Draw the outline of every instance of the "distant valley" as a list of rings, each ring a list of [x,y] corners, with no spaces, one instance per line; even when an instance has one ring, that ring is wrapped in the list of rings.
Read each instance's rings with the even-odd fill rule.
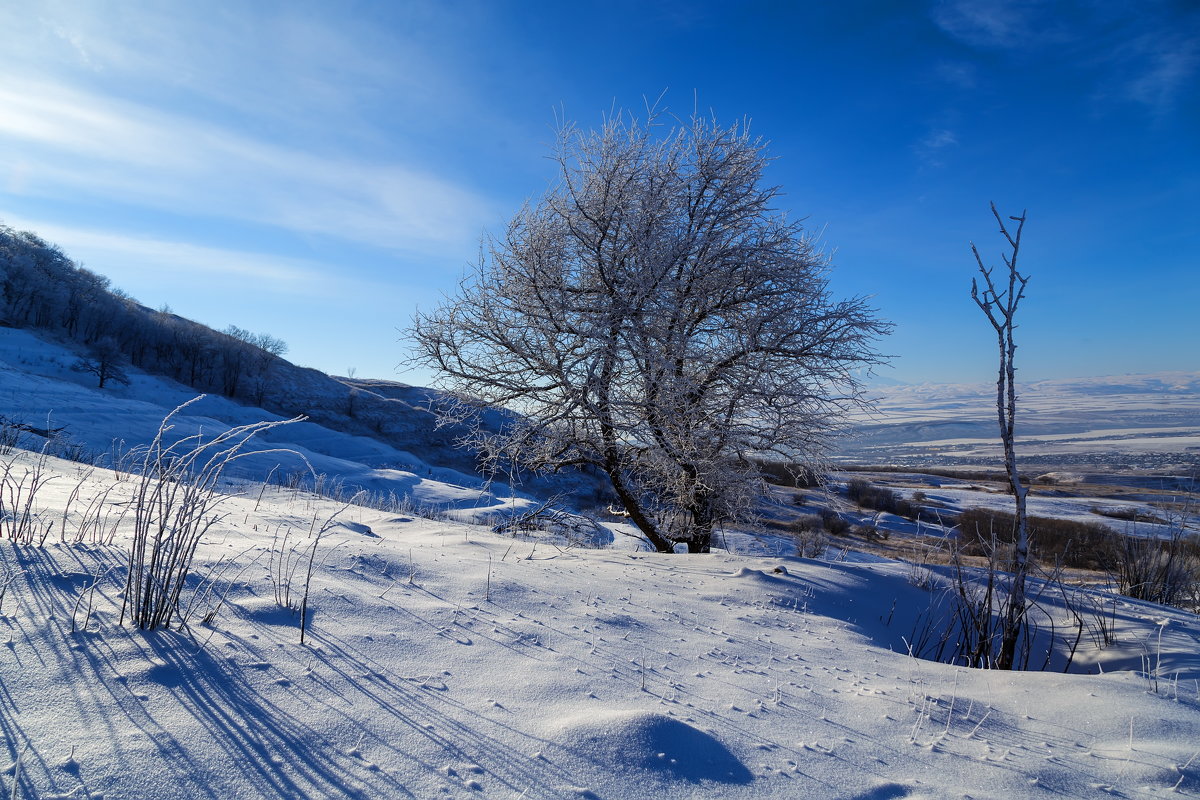
[[[1019,385],[1018,401],[1018,456],[1026,466],[1091,470],[1149,470],[1193,474],[1200,465],[1200,372],[1167,372],[1155,374],[1048,380]],[[994,384],[925,384],[891,386],[874,389],[878,413],[856,418],[853,435],[844,440],[837,456],[838,462],[928,466],[996,465],[1002,461],[997,429]]]

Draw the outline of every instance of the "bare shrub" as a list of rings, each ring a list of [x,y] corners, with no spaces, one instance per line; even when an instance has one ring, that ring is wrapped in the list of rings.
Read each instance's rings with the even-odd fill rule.
[[[23,464],[24,459],[14,455],[0,464],[0,538],[6,538],[21,544],[43,543],[53,528],[53,520],[43,519],[37,508],[37,497],[42,488],[55,477],[46,472],[46,455],[42,453],[35,456],[29,465]]]
[[[1063,589],[1058,571],[1041,574],[1039,579],[1026,584],[1029,590],[1023,597],[1022,624],[1015,639],[1010,639],[1007,624],[1014,596],[1011,586],[1016,577],[1001,567],[1010,557],[998,541],[993,541],[982,567],[967,566],[961,548],[951,541],[950,559],[951,573],[944,589],[931,604],[927,612],[918,616],[908,642],[911,655],[945,663],[985,669],[1047,670],[1061,652],[1058,666],[1065,671],[1069,667],[1079,643],[1088,629],[1085,611],[1063,590],[1063,598],[1069,615],[1065,628],[1041,604],[1042,594],[1052,588]],[[934,589],[940,584],[931,569],[914,565],[910,572],[910,582],[922,588]]]
[[[837,512],[831,509],[825,508],[820,513],[820,517],[824,530],[833,535],[845,535],[850,531],[851,525],[849,521],[844,518]]]
[[[174,409],[162,421],[152,442],[140,450],[133,498],[134,530],[130,544],[121,623],[127,615],[141,629],[167,628],[179,611],[180,600],[196,550],[205,533],[223,517],[217,511],[228,496],[217,491],[223,472],[231,463],[249,454],[242,451],[254,436],[270,429],[301,420],[267,421],[234,427],[206,441],[199,433],[168,444],[167,435],[172,429],[171,419],[186,407],[201,399],[202,395]]]
[[[911,519],[916,519],[923,510],[921,506],[904,498],[895,491],[884,487],[875,486],[863,478],[853,478],[847,483],[847,497],[861,508],[885,512]]]
[[[933,555],[939,548],[919,547],[914,547],[912,557],[907,561],[909,566],[907,579],[909,584],[917,588],[928,591],[932,590],[939,585],[936,574],[930,565]]]
[[[813,559],[822,557],[826,552],[829,542],[829,537],[822,528],[813,526],[797,530],[793,537],[797,548],[797,553],[800,557]]]
[[[775,461],[762,461],[757,463],[764,479],[770,483],[791,488],[806,489],[819,488],[823,486],[826,478],[822,472],[810,466],[793,463],[786,463]]]
[[[791,523],[792,530],[797,533],[806,533],[813,530],[822,530],[824,526],[824,522],[820,516],[815,514],[807,514],[799,517]]]
[[[296,571],[303,559],[303,542],[297,538],[292,538],[293,530],[290,526],[280,534],[281,529],[276,530],[269,553],[269,575],[273,590],[276,606],[291,610],[298,610],[291,599],[292,584]]]
[[[328,517],[318,529],[316,525],[317,518],[315,514],[310,532],[312,539],[312,545],[309,554],[299,609],[300,617],[300,644],[304,645],[307,631],[308,611],[311,582],[313,574],[316,553],[322,537],[334,524],[335,519],[360,497],[356,494],[349,499],[344,505]]]
[[[562,501],[562,495],[555,495],[535,505],[518,511],[514,510],[503,515],[499,522],[495,523],[492,527],[492,532],[504,535],[515,535],[519,533],[540,530],[549,530],[554,527],[566,516],[566,512],[554,506]]]
[[[1119,592],[1132,598],[1187,608],[1200,606],[1200,539],[1187,533],[1180,523],[1175,524],[1166,538],[1125,534],[1099,523],[1030,516],[1028,521],[1030,534],[1038,543],[1038,555],[1041,563],[1104,572],[1112,576]],[[968,509],[957,518],[963,555],[986,555],[992,547],[998,546],[1006,552],[1012,547],[1015,522],[1011,514],[983,509]]]
[[[21,443],[24,430],[24,426],[4,416],[0,415],[0,456],[6,456],[11,454],[13,450],[19,448]]]
[[[537,532],[547,533],[560,538],[572,547],[599,547],[612,540],[613,533],[588,515],[569,512],[558,506],[566,499],[564,494],[556,494],[533,506],[518,510],[514,509],[502,512],[498,521],[492,527],[493,532],[503,535],[517,536]],[[610,506],[608,512],[620,518],[619,510]]]
[[[877,540],[884,541],[890,539],[890,533],[887,529],[878,527],[878,525],[873,523],[865,523],[854,527],[853,534],[868,540]]]
[[[1112,572],[1121,593],[1132,598],[1191,609],[1200,607],[1200,538],[1186,533],[1182,524],[1177,524],[1168,539],[1121,536],[1116,551],[1116,565]]]

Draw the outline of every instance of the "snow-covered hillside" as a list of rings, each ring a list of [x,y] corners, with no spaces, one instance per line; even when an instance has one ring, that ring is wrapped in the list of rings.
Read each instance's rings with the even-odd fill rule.
[[[194,390],[170,380],[129,369],[130,385],[111,384],[99,391],[94,378],[70,370],[78,355],[30,331],[0,327],[0,417],[46,431],[58,431],[51,451],[71,451],[83,457],[106,456],[109,463],[123,451],[150,442],[167,413],[196,397]],[[243,459],[231,466],[229,477],[260,480],[274,468],[278,478],[295,473],[324,475],[326,484],[336,482],[378,493],[409,496],[413,503],[484,509],[503,502],[507,487],[487,486],[479,477],[436,465],[462,460],[441,449],[415,454],[367,436],[344,433],[310,422],[298,422],[272,430],[250,448],[274,451],[267,455]],[[209,394],[173,418],[172,439],[201,432],[210,437],[234,427],[266,420],[282,420],[280,416]],[[35,449],[44,445],[44,439],[27,434],[27,444]],[[432,425],[432,417],[426,414],[422,424]]]
[[[1085,636],[1075,667],[1092,674],[980,672],[912,659],[905,648],[939,594],[913,585],[908,566],[888,562],[859,564],[730,555],[678,556],[569,548],[553,541],[499,536],[483,528],[349,507],[282,488],[226,500],[223,520],[204,542],[185,603],[191,608],[191,630],[146,633],[118,623],[128,517],[109,546],[76,534],[89,500],[107,490],[105,514],[121,509],[132,491],[130,479],[51,459],[37,509],[55,524],[43,547],[1,541],[0,718],[5,738],[0,790],[29,798],[383,798],[881,798],[1146,797],[1200,794],[1200,624],[1195,616],[1127,600],[1105,605],[1118,641],[1104,648]],[[314,563],[307,644],[300,645],[297,615],[275,601],[282,585],[298,600],[304,571],[281,568],[313,547],[309,531],[333,518]],[[32,453],[8,456],[17,472],[37,463]]]

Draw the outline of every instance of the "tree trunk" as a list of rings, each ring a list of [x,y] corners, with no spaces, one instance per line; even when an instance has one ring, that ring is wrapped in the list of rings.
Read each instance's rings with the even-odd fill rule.
[[[614,489],[630,518],[646,538],[655,548],[658,553],[673,553],[675,543],[661,535],[653,522],[644,511],[638,501],[628,489],[618,467],[614,465],[606,468],[606,472]]]
[[[701,494],[691,511],[692,519],[692,535],[688,542],[688,553],[709,553],[711,549],[711,540],[715,522],[712,511],[712,497],[707,494]]]
[[[1029,549],[1027,511],[1027,489],[1021,482],[1015,454],[1015,421],[1016,409],[1014,356],[1016,347],[1012,335],[1011,317],[1001,349],[1001,376],[998,382],[998,403],[1005,457],[1005,466],[1015,503],[1016,528],[1012,561],[1009,566],[1013,576],[1002,632],[1001,645],[997,660],[997,668],[1012,670],[1016,662],[1017,647],[1023,627],[1027,604],[1025,587],[1029,564]]]
[[[997,383],[997,412],[1007,475],[1015,501],[1015,523],[1013,557],[1008,566],[1012,580],[1001,623],[1001,639],[996,661],[996,668],[1010,670],[1015,667],[1019,642],[1024,631],[1027,608],[1026,579],[1029,568],[1029,543],[1026,500],[1027,490],[1021,483],[1015,452],[1015,423],[1016,411],[1014,318],[1029,277],[1019,274],[1017,264],[1025,214],[1009,218],[1019,224],[1013,236],[993,203],[991,209],[1002,233],[1011,248],[1011,257],[1004,258],[1007,269],[1007,289],[999,290],[993,280],[991,270],[985,266],[973,242],[971,248],[986,288],[981,292],[977,281],[972,281],[972,298],[989,319],[998,336],[999,364]]]

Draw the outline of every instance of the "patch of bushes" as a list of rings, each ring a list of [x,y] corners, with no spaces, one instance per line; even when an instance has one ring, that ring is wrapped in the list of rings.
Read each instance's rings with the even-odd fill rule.
[[[1058,564],[1062,566],[1110,572],[1118,566],[1119,534],[1108,526],[1098,523],[1030,516],[1028,520],[1030,538],[1033,543],[1034,557],[1043,564]],[[962,550],[967,555],[988,555],[994,543],[1009,548],[1015,539],[1016,520],[1013,514],[981,508],[973,508],[962,512],[957,519]]]
[[[814,515],[805,515],[798,518],[791,526],[794,533],[798,535],[816,531],[821,531],[834,535],[844,535],[849,532],[851,526],[849,521],[843,518],[834,510],[826,508]]]
[[[797,553],[800,557],[813,559],[823,557],[828,546],[828,534],[821,528],[810,527],[803,530],[797,531],[794,537],[797,549]]]
[[[816,530],[823,530],[824,528],[821,517],[817,515],[804,515],[795,520],[791,525],[792,531],[797,534],[805,533]]]
[[[1095,514],[1106,517],[1126,521],[1165,524],[1166,521],[1148,509],[1140,508],[1133,506],[1112,506],[1108,507],[1094,506],[1089,510]]]
[[[883,487],[879,487],[862,478],[852,478],[847,485],[848,498],[862,508],[885,512],[915,520],[923,510],[922,506],[900,496],[896,491]]]
[[[1195,610],[1200,609],[1200,537],[1186,534],[1178,527],[1169,539],[1122,536],[1118,548],[1118,566],[1114,573],[1120,593],[1133,598]]]
[[[863,538],[870,540],[888,540],[890,537],[890,532],[886,529],[882,529],[868,523],[857,526],[854,530],[854,534]]]
[[[826,508],[821,510],[820,518],[825,531],[833,535],[844,535],[848,533],[851,526],[849,521],[845,519],[834,510]]]
[[[873,465],[866,464],[856,465],[845,464],[837,466],[839,471],[846,472],[899,473],[909,474],[915,472],[925,475],[947,478],[964,481],[991,481],[1006,484],[1009,476],[1002,470],[990,470],[982,469],[915,466]],[[1022,472],[1021,479],[1023,483],[1032,483],[1032,477]]]
[[[1123,534],[1103,524],[1041,517],[1029,517],[1029,526],[1032,554],[1040,563],[1106,572],[1113,578],[1121,594],[1137,599],[1186,608],[1196,608],[1200,603],[1200,537],[1186,533],[1178,526],[1168,538],[1140,537]],[[1004,550],[1012,546],[1015,530],[1015,518],[1012,514],[984,509],[969,509],[959,516],[960,545],[964,554],[986,556],[997,546]]]

